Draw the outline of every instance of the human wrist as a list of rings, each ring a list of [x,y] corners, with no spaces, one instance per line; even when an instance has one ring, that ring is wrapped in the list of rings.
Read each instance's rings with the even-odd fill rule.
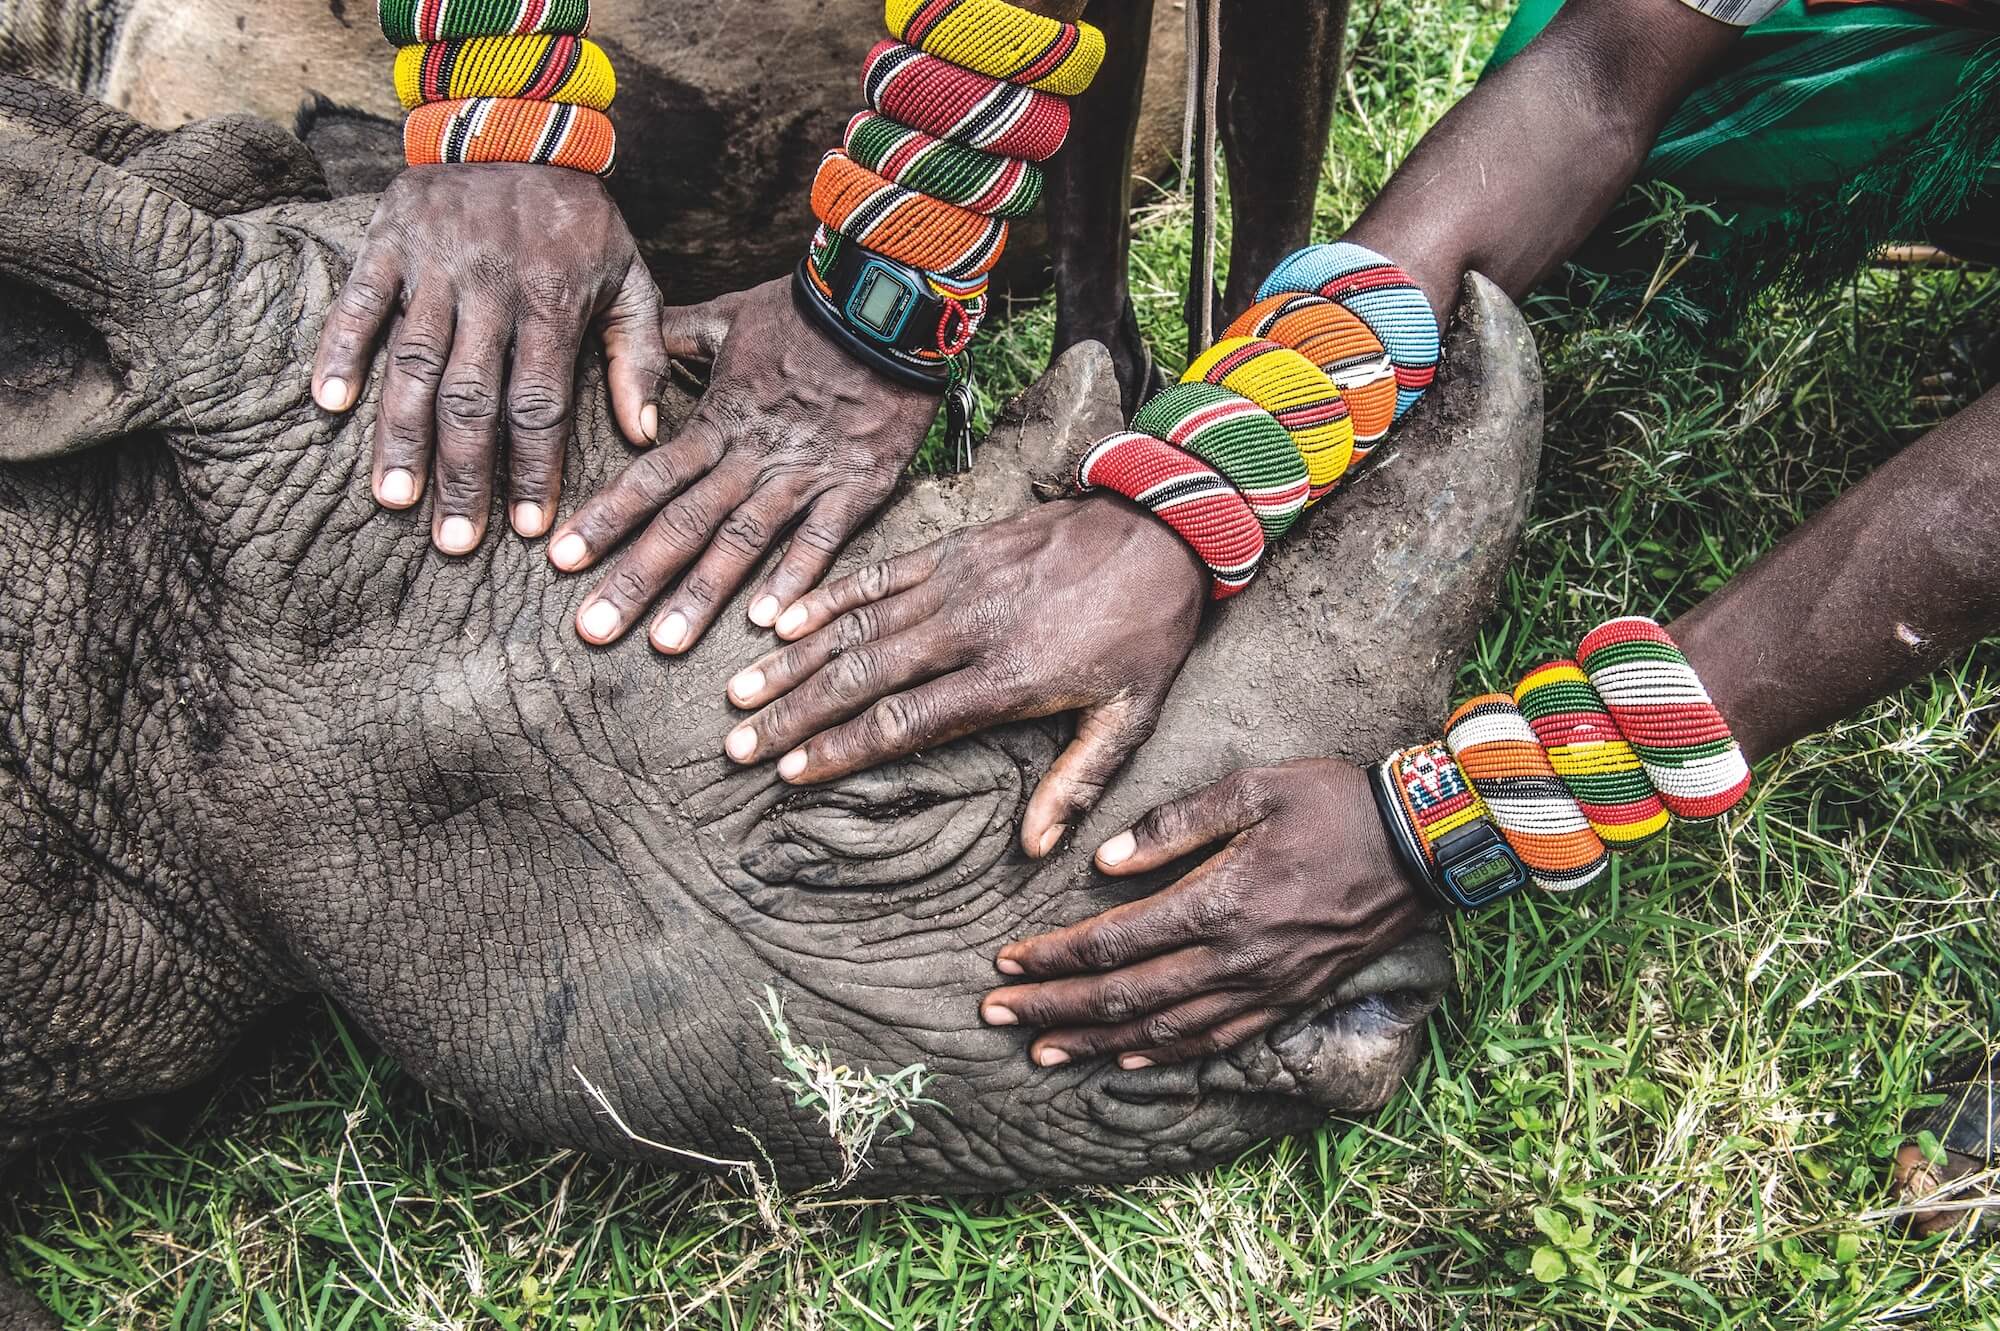
[[[1085,525],[1095,534],[1102,559],[1133,579],[1159,589],[1158,604],[1168,607],[1187,605],[1198,618],[1207,600],[1209,573],[1193,549],[1169,525],[1136,504],[1114,495],[1095,493],[1062,502],[1072,505],[1076,521]]]

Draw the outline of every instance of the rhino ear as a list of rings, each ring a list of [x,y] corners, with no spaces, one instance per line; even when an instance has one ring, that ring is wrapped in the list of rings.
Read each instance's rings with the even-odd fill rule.
[[[57,456],[158,426],[175,407],[178,384],[171,353],[176,291],[198,278],[214,219],[140,178],[0,118],[0,461],[23,461]]]

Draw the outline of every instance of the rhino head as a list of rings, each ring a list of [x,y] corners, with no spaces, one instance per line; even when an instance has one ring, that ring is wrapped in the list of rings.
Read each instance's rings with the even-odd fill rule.
[[[1518,538],[1539,447],[1539,381],[1524,321],[1493,286],[1470,279],[1439,385],[1388,448],[1281,547],[1254,588],[1213,613],[1153,739],[1068,844],[1039,863],[1020,855],[1013,836],[1027,793],[1064,738],[1059,722],[1007,726],[835,784],[798,790],[724,760],[725,680],[767,641],[733,613],[688,657],[667,661],[640,640],[590,650],[569,629],[586,581],[556,576],[538,544],[503,536],[461,561],[431,551],[425,514],[379,512],[367,494],[369,408],[331,419],[309,401],[310,353],[372,203],[318,201],[310,160],[276,132],[240,120],[159,134],[32,84],[0,83],[0,725],[0,1134],[23,1135],[67,1112],[184,1083],[212,1065],[253,1015],[293,993],[325,991],[418,1078],[483,1119],[525,1136],[629,1157],[653,1153],[638,1137],[706,1157],[767,1159],[788,1186],[837,1176],[842,1146],[788,1085],[758,1011],[770,986],[798,1043],[881,1074],[922,1063],[930,1075],[911,1132],[877,1144],[859,1189],[995,1190],[1195,1168],[1325,1115],[1378,1108],[1407,1068],[1452,971],[1439,936],[1421,934],[1270,1034],[1203,1064],[1125,1073],[1109,1062],[1035,1069],[1020,1031],[983,1028],[976,1011],[1001,943],[1075,920],[1160,884],[1096,878],[1089,849],[1154,803],[1245,765],[1325,752],[1366,760],[1438,723],[1452,676]],[[1119,423],[1110,361],[1093,344],[1071,352],[1004,414],[968,476],[914,481],[846,559],[873,559],[1025,505],[1070,452]],[[563,492],[586,494],[626,462],[589,364]],[[669,385],[662,416],[684,418],[691,398]]]

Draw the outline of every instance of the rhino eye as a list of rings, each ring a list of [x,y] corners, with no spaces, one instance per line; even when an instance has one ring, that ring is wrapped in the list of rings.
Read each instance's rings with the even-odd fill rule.
[[[1008,847],[1020,786],[1019,773],[1006,758],[978,745],[962,745],[820,787],[789,792],[763,812],[738,860],[742,869],[763,883],[829,889],[903,889],[928,882],[942,889],[980,875]]]

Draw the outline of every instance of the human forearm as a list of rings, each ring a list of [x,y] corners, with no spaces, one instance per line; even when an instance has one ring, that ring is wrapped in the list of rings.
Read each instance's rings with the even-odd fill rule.
[[[1589,236],[1636,175],[1666,118],[1733,45],[1739,31],[1672,0],[1571,0],[1541,35],[1456,105],[1423,139],[1346,237],[1395,258],[1421,285],[1441,319],[1452,308],[1463,273],[1476,268],[1518,300]]]
[[[1994,390],[1889,461],[1670,627],[1752,762],[1841,718],[1934,669],[2000,627],[2000,390]]]

